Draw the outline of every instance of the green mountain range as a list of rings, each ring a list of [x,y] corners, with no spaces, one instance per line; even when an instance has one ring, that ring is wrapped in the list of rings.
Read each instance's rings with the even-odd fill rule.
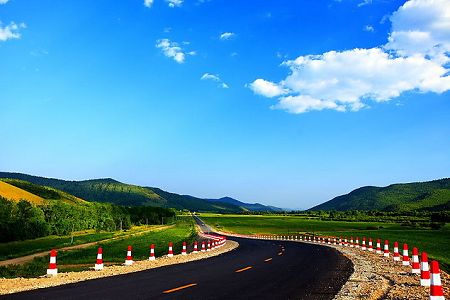
[[[252,207],[253,204],[244,203],[236,200],[232,203],[218,199],[203,199],[187,195],[181,195],[164,191],[158,188],[150,187],[145,187],[122,183],[111,178],[79,181],[69,181],[57,179],[40,177],[19,173],[0,172],[0,178],[18,179],[42,186],[54,188],[88,201],[103,202],[107,202],[119,205],[130,206],[150,206],[167,207],[179,209],[187,209],[191,211],[227,213],[239,213],[247,211],[273,211],[278,208],[258,204],[257,206]],[[222,199],[229,199],[227,197]]]
[[[424,182],[419,182],[400,184],[393,184],[386,187],[381,187],[369,186],[358,188],[347,194],[336,197],[326,202],[309,209],[312,210],[335,210],[339,211],[356,210],[404,211],[421,210],[433,211],[450,210],[450,178],[443,179]]]

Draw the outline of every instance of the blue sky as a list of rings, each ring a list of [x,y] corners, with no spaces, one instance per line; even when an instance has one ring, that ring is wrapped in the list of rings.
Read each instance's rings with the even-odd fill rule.
[[[450,79],[449,75],[450,29],[450,3],[444,0],[385,1],[381,0],[322,0],[316,1],[258,0],[235,1],[216,0],[92,1],[0,0],[0,169],[74,180],[104,177],[112,177],[123,182],[158,187],[174,192],[204,197],[232,196],[241,200],[292,208],[307,208],[363,185],[386,185],[392,183],[430,180],[450,176]]]

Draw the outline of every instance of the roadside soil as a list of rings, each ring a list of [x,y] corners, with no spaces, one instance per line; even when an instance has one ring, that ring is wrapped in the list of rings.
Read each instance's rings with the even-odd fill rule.
[[[352,261],[354,265],[354,272],[347,282],[333,300],[348,300],[365,299],[370,300],[387,299],[398,300],[403,299],[408,300],[429,299],[429,287],[424,287],[420,285],[420,275],[412,274],[410,266],[402,266],[400,262],[394,262],[391,253],[389,257],[383,257],[383,254],[378,254],[375,252],[363,251],[357,248],[329,245],[323,245],[335,248]],[[446,299],[450,299],[450,276],[441,269],[441,279]]]

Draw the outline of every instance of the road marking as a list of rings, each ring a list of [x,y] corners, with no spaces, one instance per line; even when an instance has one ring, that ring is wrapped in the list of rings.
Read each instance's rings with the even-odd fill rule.
[[[193,283],[191,284],[190,284],[179,287],[164,291],[162,292],[165,294],[166,294],[178,291],[184,289],[194,286],[198,285],[196,284],[198,283]]]
[[[284,254],[281,252],[277,254],[280,256]]]
[[[252,269],[252,266],[249,266],[235,271],[237,273],[239,273],[247,270]]]
[[[272,258],[269,258],[264,260],[266,262],[268,262],[272,260]]]

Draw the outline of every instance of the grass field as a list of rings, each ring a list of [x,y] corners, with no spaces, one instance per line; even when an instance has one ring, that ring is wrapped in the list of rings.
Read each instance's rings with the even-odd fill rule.
[[[387,239],[390,241],[390,249],[392,249],[394,241],[398,241],[400,244],[407,243],[411,249],[418,246],[419,251],[426,251],[432,259],[437,259],[445,270],[450,271],[450,223],[439,230],[421,229],[401,225],[396,223],[376,222],[355,222],[333,221],[323,221],[316,219],[308,219],[304,217],[290,216],[257,216],[235,215],[201,214],[200,217],[208,224],[219,230],[244,234],[277,234],[288,235],[305,233],[307,232],[322,235],[363,237],[375,239],[379,238],[384,240]]]
[[[140,260],[147,259],[149,255],[149,247],[151,243],[155,244],[155,256],[167,255],[168,245],[170,241],[174,243],[174,254],[181,253],[182,244],[183,240],[190,244],[195,239],[196,235],[193,218],[189,217],[180,217],[175,225],[163,230],[158,230],[137,235],[124,237],[82,249],[67,251],[59,251],[57,259],[58,267],[59,271],[75,271],[86,270],[94,265],[97,253],[97,249],[99,246],[103,247],[103,258],[105,263],[111,263],[120,264],[124,262],[126,255],[127,245],[133,246],[133,260]],[[0,277],[12,278],[13,277],[36,277],[45,274],[48,266],[49,256],[34,259],[32,262],[19,266],[14,266],[0,267]]]
[[[0,243],[0,261],[10,259],[44,251],[47,251],[53,248],[61,248],[69,246],[78,245],[98,241],[120,236],[133,234],[159,227],[160,226],[136,226],[129,230],[121,232],[120,231],[114,232],[96,232],[93,230],[82,231],[74,233],[73,243],[71,243],[71,235],[63,236],[50,236],[29,240],[4,243]]]

